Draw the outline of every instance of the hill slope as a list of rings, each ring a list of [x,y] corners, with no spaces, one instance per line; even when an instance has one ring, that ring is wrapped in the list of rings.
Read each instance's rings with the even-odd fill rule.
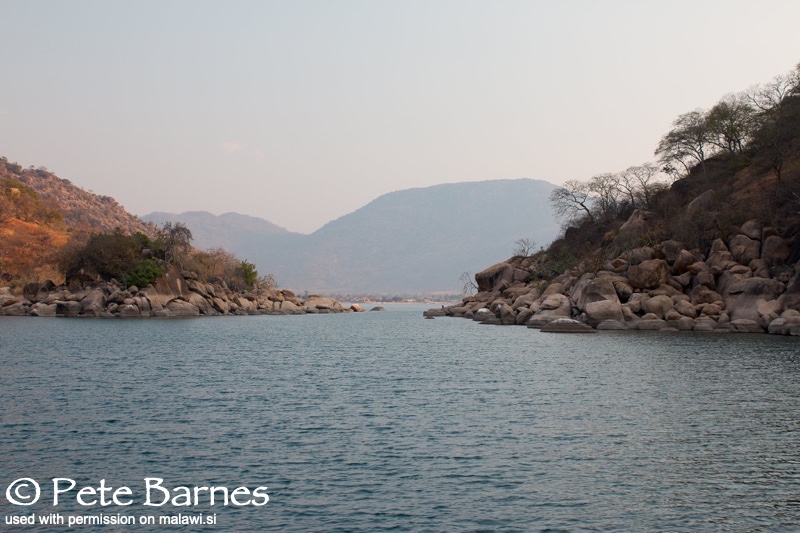
[[[519,179],[450,184],[393,192],[380,197],[361,208],[332,222],[310,235],[275,230],[273,225],[265,226],[263,231],[251,232],[252,225],[243,231],[227,222],[232,214],[220,215],[215,226],[208,226],[209,214],[201,215],[203,225],[195,227],[190,222],[199,217],[195,212],[176,215],[153,213],[142,218],[159,224],[168,220],[186,223],[193,232],[197,246],[218,246],[224,242],[234,253],[256,263],[260,271],[273,273],[282,285],[317,292],[382,292],[387,293],[457,291],[459,274],[466,270],[476,271],[496,257],[511,253],[516,239],[527,238],[546,246],[559,231],[547,199],[555,185],[539,180]]]
[[[28,281],[59,280],[63,277],[55,265],[59,251],[73,235],[120,230],[128,235],[138,232],[153,236],[155,229],[128,212],[111,197],[96,195],[82,189],[42,168],[22,168],[19,164],[10,162],[6,157],[0,157],[0,275],[5,283],[23,284]]]

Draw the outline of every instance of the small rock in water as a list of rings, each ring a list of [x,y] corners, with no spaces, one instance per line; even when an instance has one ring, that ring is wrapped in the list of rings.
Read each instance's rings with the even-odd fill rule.
[[[552,321],[541,327],[540,331],[545,332],[574,333],[595,333],[598,331],[588,325],[572,319],[561,318]]]

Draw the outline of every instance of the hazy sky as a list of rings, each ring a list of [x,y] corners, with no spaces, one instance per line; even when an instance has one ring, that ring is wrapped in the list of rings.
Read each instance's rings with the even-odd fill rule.
[[[678,113],[713,105],[719,98],[789,70],[800,61],[800,0],[642,1],[295,0],[275,1],[74,1],[0,0],[0,154],[24,165],[44,166],[90,191],[113,196],[132,212],[206,210],[219,214],[228,210],[262,217],[294,231],[309,232],[389,191],[449,182],[526,177],[560,183],[653,160],[653,149]]]

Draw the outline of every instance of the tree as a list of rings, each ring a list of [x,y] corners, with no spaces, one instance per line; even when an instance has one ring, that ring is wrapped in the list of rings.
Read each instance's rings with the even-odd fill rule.
[[[621,197],[623,193],[619,186],[617,175],[612,173],[606,173],[593,176],[589,181],[588,189],[594,198],[593,207],[599,217],[606,222],[615,219],[621,212]]]
[[[464,298],[471,296],[477,292],[478,288],[470,272],[464,270],[458,279],[458,280],[461,285],[461,296]]]
[[[590,208],[591,204],[590,192],[588,183],[582,182],[575,180],[568,180],[562,186],[552,191],[549,198],[553,209],[558,217],[566,223],[572,222],[583,214],[593,223],[595,220]]]
[[[707,149],[711,141],[711,135],[706,118],[706,113],[699,109],[694,111],[680,115],[673,123],[674,128],[661,139],[655,153],[670,172],[677,172],[677,168],[682,167],[688,175],[693,161],[701,165],[704,175],[706,175],[705,161]]]
[[[706,120],[710,135],[708,142],[731,154],[743,153],[745,144],[750,140],[755,124],[755,113],[744,94],[738,95],[728,95],[707,112]]]
[[[769,82],[753,86],[745,93],[745,97],[750,101],[755,108],[762,112],[767,112],[779,106],[788,96],[797,91],[800,84],[800,63],[796,68],[784,74],[778,75]]]
[[[191,231],[182,223],[165,222],[161,229],[157,241],[157,245],[163,253],[164,259],[167,263],[182,265],[191,249],[191,242],[193,238]]]
[[[651,163],[644,163],[637,166],[633,166],[618,174],[618,181],[619,187],[623,192],[634,208],[650,209],[653,194],[665,186],[657,182],[660,170],[657,166]]]
[[[522,238],[515,241],[515,247],[512,253],[515,256],[529,257],[532,253],[536,245],[535,241],[528,238]]]

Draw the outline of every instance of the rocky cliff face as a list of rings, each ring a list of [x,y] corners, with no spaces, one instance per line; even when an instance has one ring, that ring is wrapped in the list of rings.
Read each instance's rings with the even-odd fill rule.
[[[800,336],[800,229],[792,228],[782,231],[751,220],[731,232],[727,239],[717,238],[708,250],[688,249],[683,243],[673,240],[664,241],[655,246],[632,249],[607,262],[594,272],[584,267],[575,268],[546,283],[528,281],[532,274],[525,258],[515,257],[476,274],[479,292],[456,305],[427,311],[426,316],[456,316],[470,318],[489,324],[524,325],[533,328],[544,328],[558,320],[558,330],[581,330],[581,326],[565,327],[569,320],[600,330],[629,330],[763,332]],[[629,222],[633,224],[646,220],[646,213],[635,213]]]
[[[170,267],[165,275],[144,288],[131,287],[126,289],[123,285],[115,281],[91,281],[78,286],[56,285],[49,281],[42,284],[29,284],[21,296],[16,296],[7,288],[0,288],[0,316],[77,317],[178,317],[228,315],[289,315],[352,312],[362,311],[358,306],[346,309],[336,300],[319,296],[310,296],[304,300],[288,290],[263,290],[251,293],[240,293],[232,291],[223,283],[209,283],[201,281],[193,274]]]

